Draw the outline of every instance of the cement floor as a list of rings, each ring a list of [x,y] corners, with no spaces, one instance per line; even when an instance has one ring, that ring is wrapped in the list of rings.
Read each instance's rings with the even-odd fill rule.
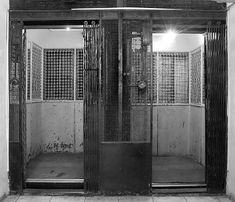
[[[152,159],[152,181],[155,183],[204,183],[205,181],[205,167],[198,163],[192,159],[187,157],[177,157],[173,156],[161,157],[154,156]]]
[[[83,161],[83,154],[79,153],[78,154],[68,153],[48,153],[46,154],[41,154],[31,161],[29,163],[27,167],[26,174],[26,178],[35,179],[83,179],[84,172]],[[183,157],[153,157],[153,172],[152,174],[153,178],[153,182],[160,183],[175,183],[179,182],[192,183],[203,183],[205,180],[205,170],[203,166],[193,160],[189,158]]]
[[[38,202],[92,202],[96,201],[105,202],[233,202],[228,197],[224,196],[217,196],[213,197],[205,196],[202,197],[198,196],[178,196],[180,197],[166,196],[162,197],[156,196],[151,196],[147,197],[141,196],[134,196],[112,197],[107,197],[103,196],[97,197],[85,197],[63,196],[9,196],[3,201],[6,202],[33,202],[31,201]]]
[[[45,153],[47,154],[42,154],[30,161],[27,167],[26,174],[26,178],[35,179],[83,179],[84,174],[83,161],[83,154],[81,153]]]

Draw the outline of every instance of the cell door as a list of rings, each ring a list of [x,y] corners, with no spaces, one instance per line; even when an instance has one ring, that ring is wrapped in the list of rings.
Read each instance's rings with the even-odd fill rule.
[[[104,33],[104,58],[103,69],[104,67],[102,82],[103,80],[103,112],[104,116],[103,129],[103,133],[101,137],[100,150],[100,190],[104,193],[144,193],[149,192],[151,183],[151,104],[151,85],[150,81],[151,63],[149,62],[151,59],[151,29],[149,21],[142,21],[124,20],[120,17],[118,21],[103,21]]]
[[[206,111],[206,177],[207,186],[209,192],[224,192],[226,188],[227,158],[227,79],[227,38],[226,25],[222,22],[216,22],[209,24],[205,39],[205,59],[206,69],[205,73],[206,81],[206,95],[205,99]]]
[[[85,21],[83,34],[84,40],[84,182],[85,190],[94,192],[98,191],[99,173],[99,133],[100,125],[102,118],[100,111],[100,107],[101,98],[100,94],[101,90],[101,67],[102,45],[102,30],[100,26],[93,21],[90,25]]]

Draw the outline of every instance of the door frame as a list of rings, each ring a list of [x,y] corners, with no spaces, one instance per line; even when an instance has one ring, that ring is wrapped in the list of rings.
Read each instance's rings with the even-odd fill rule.
[[[115,19],[119,19],[119,10],[115,11],[59,11],[45,11],[50,15],[45,15],[45,12],[41,11],[10,11],[9,44],[9,98],[10,104],[9,108],[10,112],[9,123],[9,154],[10,162],[9,166],[10,188],[11,192],[22,192],[25,187],[24,184],[24,136],[26,131],[25,124],[25,119],[26,115],[25,110],[25,86],[25,70],[22,52],[22,32],[24,26],[51,25],[65,25],[70,22],[73,24],[86,20]],[[174,10],[171,11],[167,10],[161,11],[158,10],[141,12],[127,12],[123,11],[123,19],[148,19],[152,18],[153,21],[161,21],[163,15],[168,21],[173,22],[176,15],[181,20],[187,18],[191,19],[195,26],[195,30],[205,30],[206,26],[202,26],[202,22],[207,25],[208,21],[217,19],[226,22],[226,13],[208,11],[204,12],[195,10],[190,13],[186,10],[181,12]],[[225,184],[223,187],[209,186],[207,190],[208,192],[225,193]],[[212,176],[209,180],[207,177],[207,185],[212,185],[217,178]],[[222,133],[227,137],[227,127],[222,129]],[[227,152],[225,150],[223,154],[226,163],[227,161]],[[209,167],[213,167],[214,163],[219,163],[215,161],[211,161]],[[213,129],[207,127],[206,135]],[[224,181],[226,182],[226,173],[222,173]],[[222,97],[227,101],[227,92]],[[223,144],[227,145],[227,139],[225,137]],[[223,124],[227,126],[227,120],[223,120]],[[210,91],[214,89],[206,87],[207,91]],[[201,16],[201,20],[196,18],[197,16]],[[223,110],[227,110],[227,105]],[[226,169],[227,164],[223,165]],[[94,192],[94,190],[86,190],[89,191]],[[206,86],[209,85],[207,80]],[[206,121],[208,118],[206,114]]]

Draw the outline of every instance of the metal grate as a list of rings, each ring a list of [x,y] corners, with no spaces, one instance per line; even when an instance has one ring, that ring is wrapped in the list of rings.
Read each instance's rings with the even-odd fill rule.
[[[146,65],[147,69],[146,70],[142,70],[142,59],[141,52],[139,51],[134,51],[136,52],[132,52],[132,59],[131,57],[132,63],[131,62],[132,66],[131,72],[132,70],[131,77],[131,100],[132,104],[133,104],[149,103],[150,101],[151,83],[150,84],[151,72],[151,53],[147,53],[147,61]],[[146,77],[145,82],[146,80],[147,87],[146,91],[144,93],[140,90],[138,88],[138,83],[142,80],[141,78],[143,75],[143,71],[146,71]],[[153,79],[153,86],[155,87],[157,86],[156,81],[157,78],[156,71],[153,71],[154,74]],[[154,101],[156,101],[157,95],[156,88],[154,88],[153,91]],[[154,59],[154,54],[153,57]],[[154,63],[155,65],[155,60]]]
[[[201,104],[201,81],[202,83],[201,74],[201,60],[202,62],[201,53],[201,48],[199,47],[191,52],[191,103],[194,104]]]
[[[74,98],[74,49],[44,49],[44,69],[43,88],[44,100],[73,100]]]
[[[174,102],[177,103],[188,103],[189,101],[189,53],[175,53],[174,58],[174,74],[175,80],[174,84],[175,92],[175,97]]]
[[[31,50],[29,47],[27,50],[27,100],[30,100],[31,98]]]
[[[42,88],[41,90],[42,72],[42,48],[36,44],[34,43],[32,43],[32,99],[41,99],[41,94]]]
[[[188,89],[189,71],[188,73],[189,69],[188,67],[189,63],[189,54],[186,52],[181,52],[177,53],[173,52],[159,52],[159,57],[158,55],[159,63],[158,61],[159,66],[158,71],[158,102],[162,104],[184,103],[188,103],[188,98],[189,94]]]
[[[159,103],[174,103],[174,58],[173,54],[165,53],[159,53],[159,66],[158,73],[159,77],[158,88],[158,99]]]
[[[83,49],[76,49],[76,99],[78,100],[82,100],[83,98],[83,65],[84,67],[83,62]]]

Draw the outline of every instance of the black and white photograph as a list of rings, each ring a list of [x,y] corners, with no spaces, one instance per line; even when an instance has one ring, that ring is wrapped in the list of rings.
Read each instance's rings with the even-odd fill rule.
[[[0,0],[0,202],[172,202],[235,202],[235,6],[235,0]]]

